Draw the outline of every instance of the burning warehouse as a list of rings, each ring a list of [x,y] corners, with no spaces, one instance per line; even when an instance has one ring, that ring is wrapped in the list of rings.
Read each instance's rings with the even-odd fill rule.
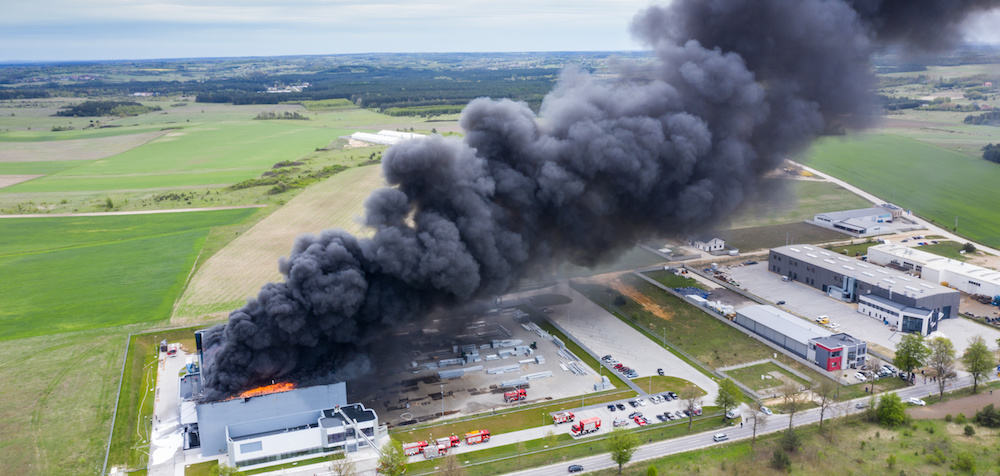
[[[221,400],[213,401],[203,399],[200,374],[189,374],[182,377],[180,388],[181,421],[185,428],[185,448],[200,446],[201,454],[207,457],[228,453],[228,464],[245,468],[341,451],[354,452],[366,447],[377,446],[387,435],[384,428],[380,428],[377,414],[360,403],[348,404],[345,382],[300,387],[288,382],[280,382],[251,389]],[[203,372],[211,372],[211,354],[201,367]],[[199,355],[203,360],[207,356],[199,346]],[[200,331],[196,336],[196,343],[201,343]]]

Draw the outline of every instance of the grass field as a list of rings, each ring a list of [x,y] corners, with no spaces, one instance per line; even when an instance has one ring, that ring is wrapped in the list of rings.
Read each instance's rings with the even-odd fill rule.
[[[693,287],[703,289],[706,287],[697,281],[691,278],[677,275],[672,272],[664,270],[656,270],[654,271],[646,272],[645,275],[670,288],[685,287]]]
[[[916,141],[895,136],[861,135],[845,139],[828,138],[817,143],[808,154],[810,165],[888,200],[895,196],[894,203],[951,230],[957,217],[958,223],[957,233],[990,246],[1000,246],[1000,219],[996,205],[1000,200],[1000,187],[995,186],[1000,178],[1000,165]]]
[[[100,327],[108,327],[132,323],[161,321],[169,317],[173,305],[212,226],[237,224],[254,213],[253,208],[192,213],[93,217],[13,218],[3,220],[4,233],[0,238],[0,268],[4,269],[5,290],[0,297],[0,340],[4,340]]]
[[[288,255],[296,236],[303,233],[318,233],[327,228],[341,228],[356,234],[364,231],[355,219],[363,213],[362,201],[375,189],[383,185],[380,167],[368,166],[349,169],[309,188],[241,235],[203,264],[191,280],[174,315],[174,323],[186,323],[221,317],[244,304],[247,297],[255,296],[263,284],[282,278],[277,269],[278,258]]]
[[[847,244],[832,246],[827,246],[826,249],[838,253],[844,254],[848,256],[852,256],[866,255],[869,247],[877,245],[881,243],[871,241],[873,242],[865,242],[854,244]]]
[[[173,131],[144,145],[113,156],[93,161],[30,182],[7,188],[5,192],[48,192],[167,188],[199,185],[228,184],[255,177],[275,163],[284,160],[295,160],[319,148],[325,147],[339,136],[349,134],[348,130],[296,126],[274,121],[250,121],[243,123],[188,127]]]
[[[43,142],[0,142],[0,163],[7,162],[66,161],[83,161],[103,158],[118,154],[147,143],[168,133],[162,130],[161,131],[143,132],[125,135],[112,136],[84,139],[58,140]]]
[[[1000,466],[996,453],[996,446],[1000,441],[994,430],[972,424],[975,434],[967,437],[964,433],[964,424],[949,423],[939,420],[914,421],[891,429],[862,421],[858,416],[824,423],[824,432],[820,433],[817,424],[796,430],[801,437],[799,449],[790,453],[791,467],[789,471],[779,471],[768,466],[774,451],[780,447],[780,432],[757,438],[757,444],[752,447],[749,440],[725,444],[629,465],[622,474],[632,476],[646,475],[650,466],[655,467],[658,474],[749,475],[795,474],[800,475],[829,474],[890,475],[993,474]],[[961,460],[971,461],[974,470],[965,470],[956,465]],[[618,475],[617,468],[591,473],[602,476]],[[780,419],[768,419],[767,428],[772,429],[782,424]],[[888,464],[890,455],[894,456],[893,465]]]
[[[715,235],[725,240],[727,246],[736,248],[744,253],[797,243],[821,243],[850,240],[850,236],[803,222],[796,222],[787,224],[724,230],[717,231]]]
[[[871,207],[871,203],[859,196],[831,182],[812,180],[764,179],[760,185],[761,195],[743,204],[734,214],[726,228],[742,228],[761,227],[800,222],[812,218],[818,213]]]
[[[813,384],[797,377],[771,362],[766,363],[732,370],[725,372],[733,379],[740,382],[757,391],[770,388],[778,387],[784,383],[784,378],[793,380],[804,386],[808,387]],[[778,377],[779,373],[783,378]]]

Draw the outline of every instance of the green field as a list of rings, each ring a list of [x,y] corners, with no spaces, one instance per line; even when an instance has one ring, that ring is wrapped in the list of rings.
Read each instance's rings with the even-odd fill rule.
[[[760,185],[760,194],[746,202],[735,212],[727,228],[743,228],[769,226],[799,222],[812,219],[816,214],[840,210],[867,208],[871,206],[870,202],[834,183],[815,180],[763,179]]]
[[[957,217],[957,233],[989,246],[1000,246],[1000,215],[996,204],[1000,202],[1000,165],[920,142],[891,135],[864,135],[847,138],[827,138],[818,142],[807,154],[810,165],[887,200],[892,200],[898,205],[949,229],[953,228]]]
[[[30,218],[3,219],[4,234],[0,238],[0,268],[4,269],[4,291],[0,296],[0,340],[135,323],[160,321],[169,318],[174,301],[179,294],[212,227],[239,223],[254,213],[255,208],[204,212],[122,216]]]
[[[237,124],[214,124],[210,126],[185,128],[142,146],[108,158],[96,160],[35,180],[3,189],[3,193],[113,190],[166,188],[216,184],[229,184],[255,177],[279,161],[297,159],[319,148],[324,148],[337,137],[350,134],[347,130],[289,125],[279,121],[254,121]]]
[[[797,382],[806,387],[811,386],[811,383],[797,377],[771,362],[745,367],[725,372],[733,379],[740,382],[757,391],[765,389],[777,387],[783,384],[784,380],[775,376],[775,373],[780,374],[786,378]]]
[[[790,244],[807,243],[822,243],[851,240],[850,236],[828,229],[802,222],[797,222],[786,224],[724,230],[719,231],[714,234],[726,241],[727,246],[737,248],[743,253],[766,249]]]

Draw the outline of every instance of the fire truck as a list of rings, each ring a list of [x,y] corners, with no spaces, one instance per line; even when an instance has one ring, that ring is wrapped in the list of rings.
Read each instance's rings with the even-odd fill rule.
[[[448,446],[439,444],[433,444],[423,448],[423,452],[425,459],[432,459],[437,457],[444,456],[447,452]]]
[[[422,452],[424,448],[428,446],[428,442],[424,441],[412,443],[406,443],[402,445],[403,449],[405,455],[409,456],[413,456],[418,454]]]
[[[451,436],[437,439],[436,442],[438,445],[443,446],[450,448],[459,446],[460,442],[460,438],[454,435]]]
[[[559,424],[569,422],[574,422],[575,416],[572,412],[568,411],[561,411],[559,412],[552,413],[554,424]]]
[[[582,420],[571,427],[571,429],[573,436],[578,436],[598,431],[601,426],[601,421],[599,417],[593,417]]]
[[[489,430],[484,429],[478,431],[470,432],[465,434],[465,442],[470,445],[475,444],[481,443],[488,442],[490,438],[490,434]]]
[[[517,389],[516,391],[504,392],[504,399],[506,403],[510,403],[519,401],[527,399],[526,390],[524,389]]]

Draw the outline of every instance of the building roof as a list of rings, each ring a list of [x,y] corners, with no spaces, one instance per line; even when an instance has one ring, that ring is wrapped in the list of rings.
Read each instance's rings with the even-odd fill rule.
[[[814,341],[826,348],[831,349],[843,346],[855,346],[865,343],[863,341],[845,333],[840,333],[836,334],[833,334],[829,336],[816,338]]]
[[[868,294],[859,296],[859,299],[865,299],[874,301],[880,305],[893,309],[902,313],[927,316],[934,311],[924,308],[917,308],[906,306],[900,304],[882,297]]]
[[[873,216],[878,216],[891,215],[891,213],[885,209],[877,207],[873,207],[873,208],[839,211],[818,214],[815,216],[823,216],[833,221],[842,221],[854,218],[861,218]]]
[[[812,338],[831,336],[832,332],[808,322],[803,319],[777,308],[767,305],[753,305],[739,308],[736,312],[758,323],[780,332],[786,336],[799,342],[806,343]]]
[[[851,258],[823,249],[805,245],[789,245],[775,248],[771,250],[780,254],[790,256],[805,263],[826,269],[843,275],[852,277],[871,286],[891,289],[895,293],[902,293],[909,296],[924,297],[939,294],[949,294],[959,292],[952,289],[919,278],[897,270]]]
[[[704,235],[700,235],[694,238],[694,242],[708,243],[715,239],[719,239],[721,241],[725,241],[713,235],[710,235],[706,234]]]
[[[924,268],[928,268],[940,271],[946,271],[980,281],[987,282],[1000,286],[1000,271],[990,269],[947,258],[939,255],[913,248],[895,244],[888,243],[874,246],[869,248],[919,264]]]
[[[358,423],[374,420],[376,416],[374,411],[366,408],[360,404],[340,406],[341,411],[351,419]],[[340,426],[343,421],[343,417],[333,409],[327,409],[323,411],[324,418],[321,422],[323,427]]]

